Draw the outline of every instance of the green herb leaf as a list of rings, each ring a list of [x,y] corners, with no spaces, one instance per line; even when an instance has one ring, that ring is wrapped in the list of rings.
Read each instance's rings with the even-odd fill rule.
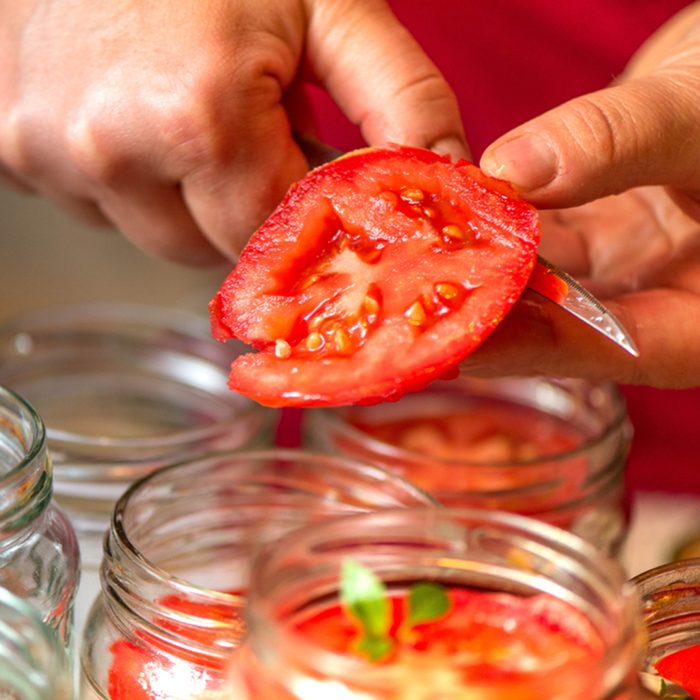
[[[371,570],[351,559],[347,559],[343,562],[341,571],[340,594],[341,602],[360,625],[362,635],[357,644],[357,649],[363,652],[373,661],[377,661],[391,651],[393,643],[388,634],[391,624],[391,607],[384,584]]]
[[[659,695],[660,698],[664,698],[676,700],[693,700],[692,696],[682,692],[679,694],[672,690],[668,685],[665,679],[661,677],[661,683]]]
[[[450,601],[446,589],[442,585],[435,583],[426,582],[415,584],[410,588],[408,602],[408,624],[411,626],[421,623],[428,622],[437,619],[446,613],[450,607]]]

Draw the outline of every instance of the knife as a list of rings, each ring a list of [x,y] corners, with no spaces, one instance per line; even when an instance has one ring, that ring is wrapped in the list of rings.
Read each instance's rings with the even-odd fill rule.
[[[528,282],[527,287],[562,308],[606,337],[634,357],[638,357],[639,353],[634,341],[616,317],[598,299],[571,276],[538,254],[534,269]],[[307,159],[311,167],[316,167],[342,156],[342,152],[330,146],[305,135],[295,133],[294,137]]]

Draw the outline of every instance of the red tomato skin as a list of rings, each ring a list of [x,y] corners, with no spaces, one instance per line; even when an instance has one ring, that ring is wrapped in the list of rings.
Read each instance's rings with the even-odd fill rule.
[[[219,341],[239,338],[262,352],[239,356],[232,365],[229,387],[268,406],[326,406],[394,400],[456,370],[458,363],[478,347],[521,295],[534,266],[540,231],[536,211],[519,197],[507,183],[486,177],[476,166],[463,160],[453,164],[447,158],[423,149],[400,147],[389,149],[364,149],[316,169],[291,188],[281,204],[249,241],[238,262],[210,304],[212,333]],[[291,339],[291,346],[300,341],[307,330],[297,339],[300,318],[308,319],[321,304],[335,304],[344,312],[342,293],[332,301],[338,287],[317,285],[327,294],[299,289],[299,283],[310,276],[327,259],[338,280],[359,279],[356,289],[379,285],[383,303],[381,321],[351,353],[312,358],[294,350],[291,357],[275,357],[275,341]],[[408,214],[382,210],[381,196],[417,182],[447,213],[471,234],[474,229],[474,240],[456,252],[435,245],[428,224],[413,221]],[[464,297],[458,308],[439,309],[420,333],[405,320],[406,309],[415,297],[425,302],[425,290],[442,282],[455,283]],[[335,233],[336,221],[354,237],[356,227],[383,257],[378,264],[332,267],[342,256],[327,241]]]
[[[681,687],[696,700],[700,700],[700,645],[695,645],[671,654],[659,660],[655,665],[657,672],[665,679]]]

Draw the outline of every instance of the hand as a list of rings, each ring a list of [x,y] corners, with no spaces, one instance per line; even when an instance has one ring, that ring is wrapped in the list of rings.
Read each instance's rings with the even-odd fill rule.
[[[632,334],[641,355],[636,360],[554,306],[526,296],[476,355],[465,363],[465,372],[484,374],[518,374],[533,373],[613,379],[625,383],[642,383],[662,387],[686,387],[700,384],[700,142],[700,3],[696,3],[665,27],[640,51],[618,83],[602,91],[573,100],[508,133],[487,149],[480,164],[488,173],[512,180],[528,200],[543,208],[575,207],[543,213],[543,254],[575,275],[603,300]]]
[[[307,171],[307,163],[291,136],[291,128],[305,129],[307,119],[300,84],[308,78],[326,87],[350,119],[359,124],[368,143],[408,142],[462,155],[466,154],[455,97],[440,74],[382,0],[116,0],[106,3],[83,0],[0,0],[0,175],[18,185],[37,192],[92,222],[112,224],[149,253],[196,265],[235,257],[251,232],[280,200],[289,185]]]

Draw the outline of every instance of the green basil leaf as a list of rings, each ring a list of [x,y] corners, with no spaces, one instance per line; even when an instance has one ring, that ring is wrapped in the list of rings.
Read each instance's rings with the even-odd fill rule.
[[[435,583],[426,582],[415,584],[410,588],[408,602],[408,623],[412,626],[419,623],[428,622],[437,619],[446,613],[450,607],[450,601],[446,589],[442,585]]]
[[[340,593],[341,601],[361,625],[364,636],[370,639],[380,639],[387,636],[391,623],[391,608],[386,589],[382,581],[369,569],[351,559],[347,559],[342,563]]]
[[[393,649],[393,643],[391,639],[387,637],[375,637],[364,635],[359,641],[356,648],[367,655],[371,661],[379,661]]]

